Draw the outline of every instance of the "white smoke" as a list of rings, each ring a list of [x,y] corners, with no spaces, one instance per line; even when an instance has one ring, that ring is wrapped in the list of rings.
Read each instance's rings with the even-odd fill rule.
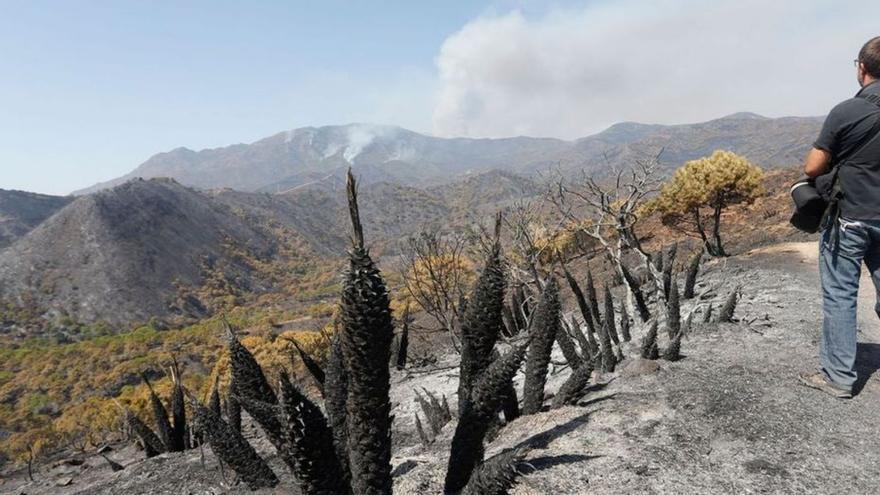
[[[821,0],[808,2],[797,0],[762,1],[626,0],[593,2],[579,9],[555,10],[535,20],[518,12],[476,19],[445,40],[436,61],[439,83],[432,123],[436,134],[493,137],[525,134],[571,138],[584,136],[621,120],[658,123],[697,122],[744,110],[772,116],[825,114],[835,102],[852,95],[857,89],[852,61],[864,41],[878,34],[876,20],[865,14],[863,2]]]

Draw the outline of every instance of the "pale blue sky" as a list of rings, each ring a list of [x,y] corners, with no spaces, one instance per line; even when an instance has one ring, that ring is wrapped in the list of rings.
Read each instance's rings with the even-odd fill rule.
[[[853,90],[849,69],[816,70],[816,80],[806,81],[808,92],[822,92],[816,102],[792,101],[782,105],[770,97],[794,79],[772,69],[774,61],[751,56],[765,46],[772,55],[779,36],[798,39],[789,29],[821,24],[821,51],[806,45],[797,69],[805,72],[817,58],[848,64],[873,27],[854,2],[852,15],[837,3],[820,1],[805,9],[792,0],[784,1],[794,12],[769,7],[768,24],[749,27],[762,46],[743,44],[735,35],[718,42],[737,52],[735,69],[770,70],[764,79],[731,82],[731,88],[717,87],[719,74],[704,74],[701,87],[715,79],[714,91],[693,90],[672,94],[661,87],[646,95],[671,104],[627,104],[643,91],[644,77],[633,77],[629,67],[661,40],[655,59],[680,53],[676,39],[690,35],[692,46],[713,31],[690,31],[692,24],[717,18],[734,23],[738,14],[750,20],[742,7],[716,8],[686,0],[647,1],[604,2],[462,1],[427,2],[415,1],[74,1],[0,0],[0,187],[61,194],[127,173],[154,153],[182,146],[198,149],[252,141],[294,127],[364,121],[393,124],[440,135],[498,136],[522,133],[570,138],[587,134],[619,120],[685,122],[746,109],[767,114],[817,114]],[[692,81],[697,64],[718,70],[697,47],[694,54],[672,65],[675,76]],[[773,84],[748,92],[742,86],[766,80]],[[664,78],[657,84],[681,87],[680,80]],[[724,104],[704,105],[702,99],[717,100],[727,92]],[[685,110],[691,97],[695,98],[692,110]],[[778,26],[779,18],[792,25]]]

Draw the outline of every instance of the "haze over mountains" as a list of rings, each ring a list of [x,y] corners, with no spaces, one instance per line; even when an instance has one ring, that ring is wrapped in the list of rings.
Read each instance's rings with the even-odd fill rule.
[[[155,155],[127,175],[75,192],[84,194],[116,185],[132,178],[170,177],[185,185],[206,189],[228,187],[244,191],[279,192],[325,180],[337,181],[350,165],[356,169],[363,183],[388,182],[411,185],[443,184],[465,174],[500,169],[527,176],[547,169],[600,171],[663,151],[662,162],[670,170],[685,161],[707,155],[719,148],[732,150],[765,167],[789,165],[799,160],[817,134],[822,120],[812,117],[765,118],[754,114],[741,113],[702,123],[681,125],[617,124],[598,134],[573,141],[544,138],[520,137],[497,139],[444,138],[427,136],[397,127],[362,124],[302,128],[277,134],[255,142],[199,151],[181,148]]]
[[[279,281],[256,267],[278,262],[292,245],[298,258],[327,259],[343,254],[348,241],[343,175],[350,166],[361,179],[361,211],[368,237],[379,252],[393,252],[402,238],[423,229],[456,228],[520,199],[533,197],[543,190],[535,175],[550,168],[569,175],[582,169],[595,174],[663,151],[661,159],[665,172],[718,149],[734,150],[766,168],[791,165],[800,160],[821,127],[821,118],[766,118],[751,114],[737,114],[700,124],[670,126],[621,123],[599,134],[574,141],[521,137],[505,139],[447,139],[424,136],[401,128],[357,125],[297,129],[252,143],[196,152],[182,148],[155,156],[127,175],[80,192],[80,197],[56,197],[0,190],[0,303],[23,307],[46,318],[70,317],[81,322],[105,321],[118,324],[158,317],[200,317],[212,311],[198,291],[209,282],[243,293],[257,294],[275,291]]]

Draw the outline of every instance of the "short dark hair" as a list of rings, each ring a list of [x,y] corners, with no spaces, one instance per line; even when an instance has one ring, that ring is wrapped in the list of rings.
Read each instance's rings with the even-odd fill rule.
[[[880,79],[880,36],[870,39],[860,50],[858,59],[860,63],[864,65],[865,71],[872,77]]]

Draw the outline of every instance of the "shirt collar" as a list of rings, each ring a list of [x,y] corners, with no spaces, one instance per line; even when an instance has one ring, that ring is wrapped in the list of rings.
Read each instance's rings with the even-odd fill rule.
[[[860,89],[856,96],[859,96],[865,94],[880,94],[880,79],[879,79]]]

